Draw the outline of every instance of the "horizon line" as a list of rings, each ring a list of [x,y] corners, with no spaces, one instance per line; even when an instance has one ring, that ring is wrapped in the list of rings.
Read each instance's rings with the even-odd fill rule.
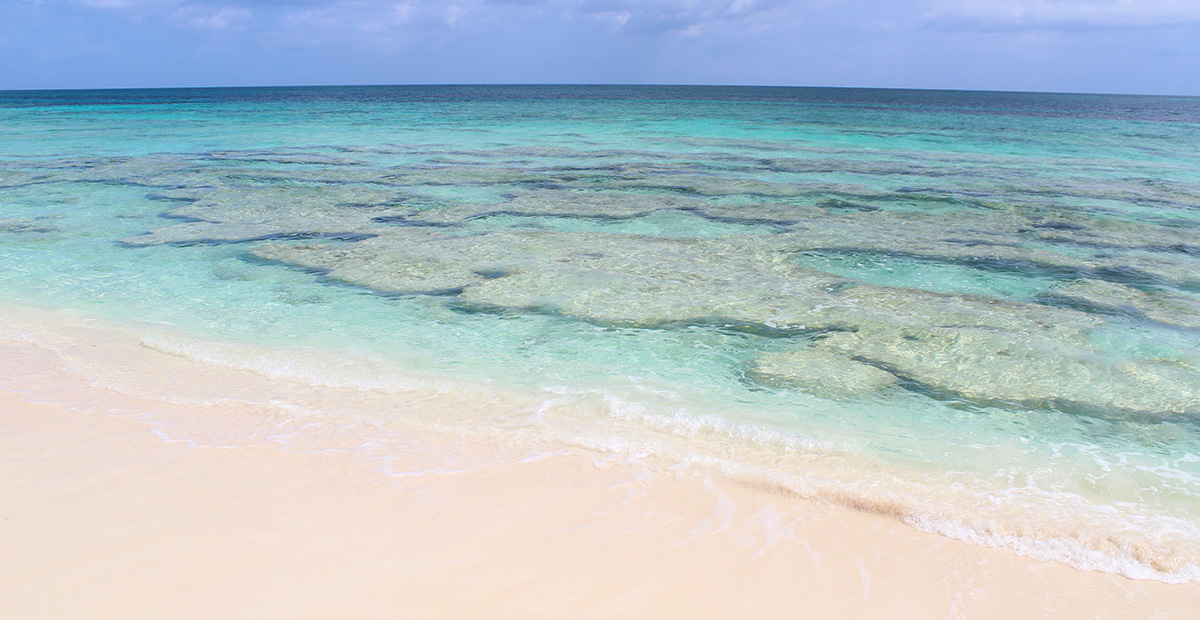
[[[287,84],[192,86],[131,86],[68,88],[0,88],[0,93],[119,91],[255,89],[354,88],[405,87],[495,87],[499,86],[518,87],[669,87],[692,88],[746,88],[903,91],[1053,95],[1082,95],[1131,97],[1200,98],[1200,94],[1194,95],[1076,91],[1046,91],[990,89],[936,88],[856,86],[787,85],[777,84],[707,84],[685,83],[624,83],[554,82],[540,83],[534,82],[448,83],[375,83],[353,84]]]

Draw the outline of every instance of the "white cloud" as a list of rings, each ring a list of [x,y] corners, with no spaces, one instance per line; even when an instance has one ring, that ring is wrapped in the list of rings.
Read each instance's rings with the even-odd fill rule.
[[[186,0],[76,0],[78,4],[88,8],[144,13],[153,12],[160,12],[186,4]]]
[[[233,6],[207,7],[187,6],[178,10],[173,16],[175,22],[197,30],[204,30],[221,31],[242,29],[248,24],[252,16],[251,11],[245,8]]]
[[[312,27],[327,29],[347,28],[357,32],[384,30],[386,26],[401,26],[412,29],[445,29],[462,25],[486,3],[479,0],[465,0],[461,2],[440,2],[428,0],[381,1],[345,0],[325,3],[315,7],[305,6],[313,3],[277,1],[277,5],[294,5],[281,16],[281,24],[293,29]]]
[[[377,33],[384,37],[399,30],[426,31],[494,28],[504,21],[517,30],[530,20],[567,25],[580,17],[602,23],[612,30],[655,35],[666,33],[698,35],[719,27],[737,25],[756,32],[771,23],[771,15],[792,6],[841,0],[59,0],[87,9],[120,12],[132,19],[162,19],[178,27],[219,31],[243,28],[252,20],[269,30],[272,24],[294,33],[309,28],[318,40],[365,33]]]
[[[122,9],[127,7],[131,4],[126,0],[81,0],[81,4],[86,7],[108,9]]]
[[[923,17],[928,20],[995,28],[1096,26],[1113,27],[1138,27],[1200,21],[1200,1],[1196,0],[933,0],[931,8]]]
[[[132,19],[154,18],[161,19],[174,26],[199,30],[222,31],[242,29],[249,24],[252,17],[252,10],[243,5],[256,3],[252,0],[235,0],[231,3],[225,4],[210,0],[76,0],[77,4],[90,9],[117,11]]]
[[[418,14],[418,8],[412,0],[392,5],[389,14],[391,22],[399,24],[413,19]]]
[[[787,4],[785,0],[585,0],[578,5],[581,13],[622,29],[646,33],[672,32],[696,35],[713,25],[745,20],[770,13],[781,6]]]

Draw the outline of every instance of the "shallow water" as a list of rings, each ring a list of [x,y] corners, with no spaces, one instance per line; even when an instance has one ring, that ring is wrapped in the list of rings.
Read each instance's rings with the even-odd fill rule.
[[[11,300],[145,326],[145,345],[197,359],[325,384],[404,393],[418,376],[526,393],[535,410],[444,421],[533,436],[546,443],[713,468],[815,497],[894,515],[925,529],[1094,569],[1174,582],[1200,580],[1200,230],[1200,100],[1184,98],[809,89],[665,87],[366,87],[0,93],[0,293]]]

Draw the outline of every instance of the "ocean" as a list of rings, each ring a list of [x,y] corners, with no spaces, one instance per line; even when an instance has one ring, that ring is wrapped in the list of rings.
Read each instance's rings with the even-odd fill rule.
[[[1200,98],[855,89],[668,86],[364,86],[329,87],[0,92],[0,296],[12,304],[119,324],[150,350],[322,387],[358,389],[397,403],[387,411],[346,406],[321,412],[331,427],[353,427],[362,455],[386,468],[391,444],[365,430],[405,419],[408,403],[436,394],[456,399],[433,424],[556,451],[720,475],[893,517],[924,530],[1082,568],[1174,583],[1200,581]],[[272,438],[288,449],[303,449],[304,424]],[[309,413],[281,405],[270,415],[304,418]]]

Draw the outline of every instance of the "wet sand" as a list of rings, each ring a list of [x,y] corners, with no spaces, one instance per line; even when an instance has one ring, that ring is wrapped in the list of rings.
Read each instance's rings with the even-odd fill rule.
[[[246,372],[213,367],[80,333],[24,337],[10,325],[0,345],[0,604],[7,619],[91,618],[898,618],[1191,618],[1200,607],[1200,584],[1170,585],[1090,572],[921,532],[896,520],[687,470],[610,462],[580,449],[499,459],[518,452],[498,438],[406,429],[411,454],[399,454],[387,468],[346,446],[344,434],[269,442],[269,428],[241,445],[221,448],[212,437],[290,423],[249,408],[236,394],[286,394],[310,389]],[[165,399],[98,380],[97,360],[113,361],[106,371],[183,395],[227,390],[229,399]],[[319,389],[321,398],[352,408],[381,396]],[[438,453],[454,454],[458,469],[421,470],[420,465]]]

